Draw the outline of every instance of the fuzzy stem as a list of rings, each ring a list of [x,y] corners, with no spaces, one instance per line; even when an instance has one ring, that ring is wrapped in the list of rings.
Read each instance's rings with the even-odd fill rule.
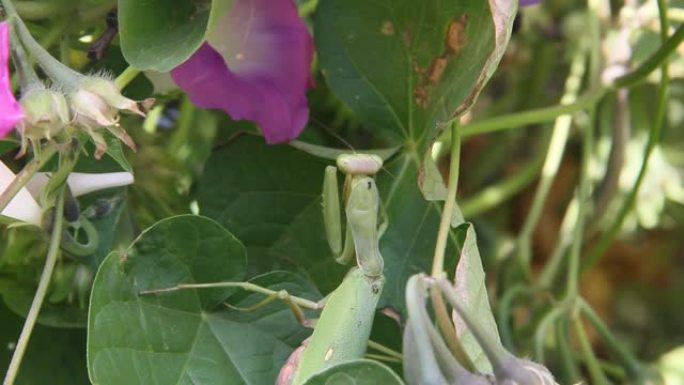
[[[0,0],[8,16],[12,17],[13,23],[17,30],[19,36],[26,49],[31,55],[35,57],[39,64],[48,75],[67,89],[70,90],[76,87],[76,83],[84,76],[66,66],[56,59],[44,48],[35,40],[12,4],[11,0]]]
[[[22,94],[35,87],[44,87],[42,82],[39,79],[25,53],[14,27],[11,31],[11,50],[13,61],[14,61],[18,76],[20,80],[22,90]]]
[[[4,381],[3,385],[13,385],[19,370],[24,355],[31,335],[41,308],[47,293],[48,288],[59,253],[60,242],[62,237],[63,221],[64,195],[64,187],[58,194],[54,217],[54,222],[48,252],[37,290],[28,313],[8,369]]]

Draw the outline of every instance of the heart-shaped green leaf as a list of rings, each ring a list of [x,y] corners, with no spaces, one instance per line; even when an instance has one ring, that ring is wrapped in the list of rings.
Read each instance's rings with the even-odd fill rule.
[[[212,21],[216,19],[232,4],[232,0],[174,0],[172,7],[166,0],[118,0],[118,7],[119,28],[121,39],[122,52],[127,62],[138,69],[166,72],[172,69],[190,57],[202,43]]]
[[[237,308],[247,307],[254,299],[241,293],[234,298],[235,288],[191,289],[152,294],[140,294],[145,290],[173,287],[180,283],[200,283],[244,280],[246,264],[245,251],[240,242],[218,224],[208,218],[186,215],[163,220],[144,232],[123,255],[115,252],[105,259],[96,277],[92,292],[89,322],[88,358],[90,379],[95,384],[191,384],[195,383],[218,384],[244,383],[249,384],[272,384],[283,362],[305,334],[283,304],[275,303],[253,312],[243,312],[224,307],[224,301]],[[266,276],[260,283],[278,290],[283,289],[283,280]],[[299,295],[297,287],[305,287],[300,283],[284,285]]]
[[[314,29],[321,67],[331,89],[365,122],[376,129],[403,140],[409,151],[423,153],[432,142],[446,121],[469,108],[497,65],[508,41],[518,2],[472,0],[460,1],[426,0],[417,2],[410,0],[367,1],[361,0],[326,0],[320,2],[316,13]]]
[[[328,162],[286,146],[266,146],[261,138],[245,135],[214,152],[209,159],[198,187],[198,201],[201,214],[215,219],[238,237],[246,246],[250,259],[250,269],[258,273],[279,269],[306,271],[323,292],[330,292],[341,282],[344,272],[348,269],[335,263],[326,241],[321,212],[321,195],[324,169]]]

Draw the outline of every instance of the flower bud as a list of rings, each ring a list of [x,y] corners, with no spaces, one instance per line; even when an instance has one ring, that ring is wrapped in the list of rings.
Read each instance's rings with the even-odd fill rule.
[[[123,96],[113,82],[103,77],[89,76],[79,81],[77,89],[69,95],[70,106],[76,122],[80,124],[88,133],[95,143],[96,147],[95,157],[99,159],[104,153],[107,147],[105,139],[97,130],[104,127],[128,146],[135,150],[135,144],[126,131],[119,126],[119,111],[126,110],[144,116],[137,102]],[[144,108],[150,107],[154,99],[148,99],[142,103]]]
[[[42,88],[32,88],[21,98],[20,103],[25,113],[24,118],[19,125],[19,129],[22,135],[22,139],[25,137],[33,140],[50,139],[62,130],[69,122],[69,111],[65,97],[60,93],[55,91]]]
[[[120,110],[124,110],[135,113],[141,116],[146,116],[140,109],[137,102],[127,98],[122,95],[116,85],[111,81],[101,77],[87,77],[81,84],[81,89],[87,91],[91,92],[101,97],[108,106],[118,111]]]
[[[69,95],[70,107],[74,115],[74,118],[77,123],[90,128],[95,128],[103,126],[110,126],[118,124],[118,111],[107,104],[105,100],[98,95],[90,91],[84,89],[80,89]]]

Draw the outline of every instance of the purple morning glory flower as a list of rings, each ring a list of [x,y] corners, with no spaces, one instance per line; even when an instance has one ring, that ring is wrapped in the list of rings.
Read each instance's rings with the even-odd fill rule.
[[[253,121],[259,125],[267,142],[271,144],[292,140],[300,134],[308,120],[309,112],[305,93],[311,83],[310,68],[313,55],[313,42],[305,23],[299,18],[296,5],[290,0],[235,0],[234,4],[208,37],[206,42],[185,62],[171,71],[172,77],[179,86],[187,92],[193,102],[200,107],[221,109],[236,120],[244,119]]]
[[[6,136],[23,117],[23,112],[21,107],[13,95],[10,80],[8,63],[9,59],[9,32],[10,25],[6,22],[0,22],[0,138]]]

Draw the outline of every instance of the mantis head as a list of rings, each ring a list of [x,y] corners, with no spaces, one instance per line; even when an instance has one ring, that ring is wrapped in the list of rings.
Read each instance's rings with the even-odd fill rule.
[[[336,162],[338,167],[344,174],[353,175],[374,175],[383,167],[383,162],[380,156],[368,154],[343,154],[338,156]]]

